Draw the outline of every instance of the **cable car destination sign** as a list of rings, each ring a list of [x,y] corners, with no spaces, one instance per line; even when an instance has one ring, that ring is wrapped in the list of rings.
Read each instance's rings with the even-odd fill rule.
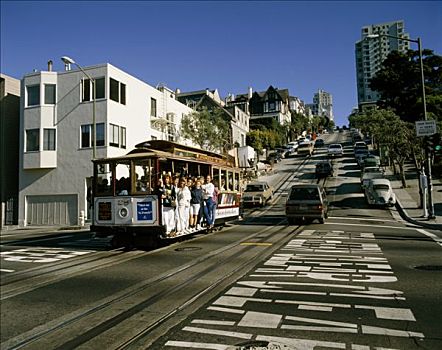
[[[437,130],[436,129],[436,124],[435,120],[427,120],[423,121],[417,121],[415,122],[416,128],[416,133],[418,137],[426,136],[430,136],[434,134],[436,134]]]

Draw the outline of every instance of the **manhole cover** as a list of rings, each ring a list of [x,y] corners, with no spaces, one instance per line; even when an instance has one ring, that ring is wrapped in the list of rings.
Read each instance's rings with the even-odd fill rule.
[[[185,251],[193,251],[200,250],[203,248],[197,247],[183,247],[181,248],[177,248],[174,250],[180,252]]]
[[[441,271],[442,269],[442,265],[424,265],[420,266],[416,266],[415,269],[421,270],[432,271]]]

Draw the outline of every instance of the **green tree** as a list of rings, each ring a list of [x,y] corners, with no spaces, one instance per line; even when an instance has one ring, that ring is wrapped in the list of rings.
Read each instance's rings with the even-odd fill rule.
[[[217,108],[210,112],[206,107],[199,111],[194,111],[183,117],[180,131],[181,131],[182,136],[189,139],[203,149],[211,151],[218,151],[224,149],[225,144],[228,143],[229,137],[229,123],[224,117],[224,113],[221,108]]]
[[[362,113],[357,113],[349,116],[349,122],[351,127],[356,127],[364,133],[371,135],[374,147],[379,149],[382,145],[386,150],[391,161],[393,168],[396,174],[396,165],[399,169],[399,174],[403,186],[406,187],[406,182],[404,168],[405,162],[410,159],[414,159],[416,170],[419,171],[421,162],[423,160],[422,145],[422,141],[416,135],[413,124],[404,121],[391,110],[378,109]]]
[[[421,75],[419,56],[418,51],[409,50],[406,54],[395,51],[391,52],[382,64],[381,68],[371,80],[370,85],[371,89],[380,93],[380,100],[377,104],[382,108],[391,108],[402,120],[410,122],[424,119],[423,113]],[[430,50],[423,50],[423,59],[426,93],[426,101],[428,117],[441,120],[442,116],[442,56],[436,55]]]

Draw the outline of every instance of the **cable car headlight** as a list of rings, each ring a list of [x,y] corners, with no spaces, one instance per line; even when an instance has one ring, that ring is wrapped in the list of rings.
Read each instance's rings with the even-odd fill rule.
[[[128,216],[128,209],[126,208],[121,208],[119,211],[119,213],[120,217],[125,218]]]

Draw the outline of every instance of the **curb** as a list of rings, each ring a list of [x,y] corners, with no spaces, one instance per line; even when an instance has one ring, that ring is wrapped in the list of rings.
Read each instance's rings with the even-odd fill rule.
[[[422,222],[415,220],[410,217],[406,211],[402,206],[397,196],[396,197],[396,202],[395,206],[400,216],[406,221],[415,225],[430,229],[442,231],[442,224],[434,224]]]

